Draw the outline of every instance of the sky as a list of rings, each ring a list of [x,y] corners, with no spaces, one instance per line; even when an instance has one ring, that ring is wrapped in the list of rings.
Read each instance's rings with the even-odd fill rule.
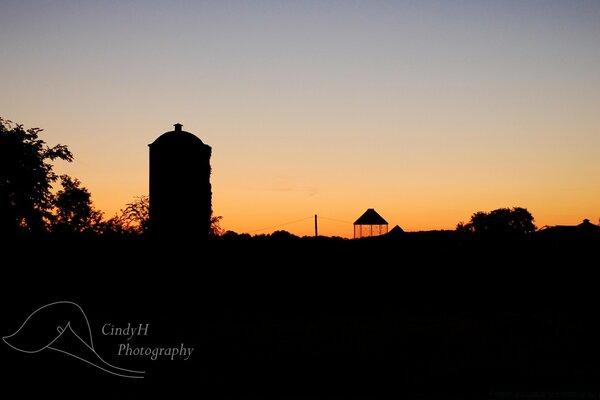
[[[0,117],[31,127],[44,128],[41,138],[50,145],[67,144],[76,157],[72,164],[56,163],[56,171],[78,177],[91,192],[95,205],[110,217],[137,196],[148,193],[148,144],[178,122],[212,147],[213,208],[225,229],[256,234],[283,229],[302,236],[314,233],[313,214],[319,214],[319,234],[352,237],[352,223],[368,208],[374,208],[393,226],[397,224],[407,231],[451,229],[475,212],[505,207],[525,207],[534,215],[537,226],[580,223],[585,217],[596,223],[600,217],[600,1],[594,0],[318,1],[59,1],[0,0]]]

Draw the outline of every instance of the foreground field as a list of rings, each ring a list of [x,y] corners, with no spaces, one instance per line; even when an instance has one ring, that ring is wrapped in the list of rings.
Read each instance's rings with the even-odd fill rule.
[[[5,249],[20,261],[2,264],[3,336],[12,334],[32,311],[51,302],[69,300],[86,311],[97,352],[108,362],[122,368],[145,371],[145,379],[129,379],[111,375],[82,361],[50,350],[28,355],[2,345],[1,354],[8,382],[26,394],[42,393],[70,398],[144,398],[150,395],[171,398],[498,398],[512,394],[541,392],[589,395],[600,390],[600,352],[594,253],[599,248],[597,238],[547,238],[481,240],[438,232],[383,239],[354,241],[320,238],[217,239],[208,242],[96,241],[52,241],[16,243]],[[146,326],[145,334],[133,335],[124,328]],[[194,348],[190,354],[172,356],[174,349]],[[51,316],[41,325],[55,323]],[[74,382],[87,387],[83,393]]]

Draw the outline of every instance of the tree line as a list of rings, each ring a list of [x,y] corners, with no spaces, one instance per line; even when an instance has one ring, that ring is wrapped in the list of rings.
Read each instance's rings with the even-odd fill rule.
[[[149,198],[145,195],[138,196],[112,217],[105,220],[103,212],[95,208],[89,190],[77,179],[65,174],[59,175],[55,172],[53,162],[60,160],[71,163],[74,157],[68,146],[60,144],[51,147],[39,137],[43,130],[39,128],[25,129],[22,125],[0,118],[0,236],[10,236],[50,234],[69,235],[77,234],[98,235],[137,236],[147,233],[149,229]],[[522,235],[535,231],[534,218],[527,209],[519,207],[497,209],[490,212],[475,212],[468,223],[459,223],[456,228],[457,232],[465,234],[498,235]],[[221,216],[211,216],[211,230],[213,235],[219,235],[223,233],[219,225]],[[61,187],[57,190],[53,190],[56,183]]]

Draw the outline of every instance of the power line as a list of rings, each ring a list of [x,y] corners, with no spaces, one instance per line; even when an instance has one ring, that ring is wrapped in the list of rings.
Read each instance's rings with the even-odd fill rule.
[[[277,228],[289,225],[308,220],[314,218],[314,216],[309,216],[311,217],[307,217],[296,220],[283,223],[266,227],[249,231],[246,233],[253,233],[266,230]],[[352,222],[340,220],[332,218],[324,217],[320,216],[317,218],[344,224],[353,224]]]
[[[310,219],[314,218],[314,216],[310,216],[305,218],[304,218],[288,222],[263,228],[250,231],[246,232],[248,233],[252,233],[265,230],[276,228],[292,224],[304,221]]]
[[[352,222],[340,220],[335,219],[321,216],[319,216],[319,219],[323,219],[340,223],[347,224],[353,224]]]

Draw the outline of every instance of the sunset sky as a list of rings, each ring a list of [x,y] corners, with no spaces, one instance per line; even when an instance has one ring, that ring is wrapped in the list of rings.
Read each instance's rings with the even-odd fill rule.
[[[600,0],[416,1],[45,1],[1,0],[0,5],[0,117],[45,130],[42,138],[50,144],[67,144],[77,159],[71,164],[57,163],[58,171],[78,177],[91,192],[95,205],[109,217],[137,196],[148,193],[148,144],[178,121],[213,148],[213,209],[223,217],[222,227],[240,232],[265,233],[282,228],[299,235],[312,234],[314,213],[321,215],[320,234],[352,236],[352,222],[368,208],[374,208],[391,224],[409,230],[452,229],[475,211],[517,206],[529,208],[538,225],[577,224],[587,217],[596,224],[600,216]]]

